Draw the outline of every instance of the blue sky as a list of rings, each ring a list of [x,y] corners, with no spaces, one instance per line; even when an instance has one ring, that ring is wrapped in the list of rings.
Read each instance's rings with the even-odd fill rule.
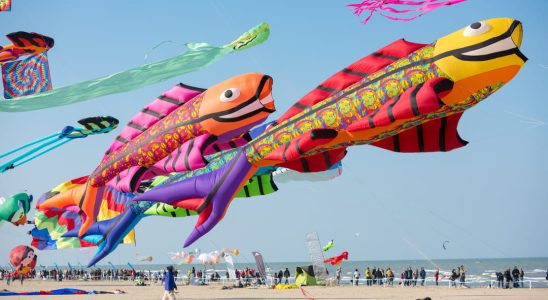
[[[34,139],[54,132],[87,116],[110,115],[125,123],[139,110],[163,91],[179,82],[206,88],[240,73],[261,72],[274,77],[274,95],[279,116],[297,100],[333,73],[362,57],[400,38],[415,42],[427,43],[476,21],[497,17],[510,17],[523,21],[524,31],[522,50],[530,60],[512,82],[463,116],[459,126],[460,135],[471,144],[449,153],[400,154],[365,146],[352,148],[344,161],[343,176],[329,182],[317,183],[298,182],[281,185],[278,193],[260,198],[236,199],[222,223],[193,246],[206,251],[226,247],[239,249],[243,253],[260,250],[267,261],[301,261],[309,259],[304,238],[305,232],[317,230],[323,243],[335,238],[337,252],[348,250],[352,260],[422,259],[547,256],[548,250],[548,229],[546,225],[548,162],[546,155],[548,126],[533,126],[527,122],[531,119],[548,122],[545,86],[548,82],[548,42],[546,38],[548,1],[472,0],[450,7],[444,7],[409,23],[389,21],[376,15],[366,26],[345,5],[346,1],[64,1],[15,0],[10,13],[0,13],[1,35],[20,30],[38,32],[54,37],[57,43],[48,55],[55,88],[144,64],[144,54],[160,42],[168,40],[176,42],[159,48],[149,55],[149,62],[185,52],[182,43],[204,41],[221,46],[259,22],[266,21],[271,25],[271,36],[263,45],[229,56],[202,70],[150,87],[67,106],[23,113],[2,113],[0,117],[1,133],[0,153]],[[37,197],[60,182],[91,173],[119,129],[111,134],[75,141],[24,166],[0,175],[0,195],[5,196],[26,190]],[[196,219],[145,218],[137,227],[137,245],[120,247],[104,261],[122,264],[135,261],[135,253],[154,256],[156,262],[169,262],[167,252],[180,250]],[[0,227],[0,265],[6,263],[9,250],[19,244],[29,244],[28,228],[5,226]],[[40,264],[86,262],[95,250],[40,251]],[[443,251],[443,240],[451,240],[449,249]]]

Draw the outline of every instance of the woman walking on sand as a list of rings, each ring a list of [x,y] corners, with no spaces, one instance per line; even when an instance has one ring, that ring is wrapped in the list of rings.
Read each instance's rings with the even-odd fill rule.
[[[175,283],[173,270],[173,266],[168,266],[167,268],[167,272],[164,279],[164,289],[165,291],[162,300],[174,300],[176,299],[174,291],[178,289]]]

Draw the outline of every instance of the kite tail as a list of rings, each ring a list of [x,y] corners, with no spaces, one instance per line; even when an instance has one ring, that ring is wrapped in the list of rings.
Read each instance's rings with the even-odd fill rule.
[[[239,190],[258,169],[248,161],[244,151],[240,148],[234,157],[215,170],[208,173],[197,176],[191,177],[179,182],[155,188],[136,197],[133,200],[138,202],[142,201],[161,202],[175,206],[199,212],[199,217],[195,227],[185,242],[184,247],[189,246],[216,226],[225,215],[230,204]]]

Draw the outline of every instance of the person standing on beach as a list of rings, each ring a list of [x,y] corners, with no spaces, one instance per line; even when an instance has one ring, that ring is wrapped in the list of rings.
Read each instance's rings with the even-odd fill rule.
[[[422,268],[421,266],[421,270],[419,274],[421,279],[421,286],[424,286],[426,276],[426,272],[423,266]]]
[[[357,287],[359,284],[360,273],[359,272],[357,268],[356,267],[354,274],[354,282]]]
[[[288,268],[286,268],[283,274],[283,275],[285,278],[285,284],[288,284],[289,283],[290,271],[289,272]]]
[[[342,269],[341,266],[338,266],[336,273],[337,284],[340,285],[340,281]]]
[[[524,277],[524,273],[523,268],[520,268],[519,279],[520,279],[521,287],[524,287],[524,281],[523,283]]]
[[[436,267],[436,272],[435,270],[434,277],[436,286],[438,286],[439,274],[439,267]]]
[[[519,287],[519,275],[520,273],[516,265],[512,271],[513,283],[513,287]]]
[[[175,283],[173,270],[173,266],[169,266],[168,265],[166,274],[164,280],[164,289],[165,291],[162,300],[174,300],[176,299],[174,291],[178,289]]]
[[[461,265],[460,268],[460,284],[461,286],[465,285],[465,271],[463,265]]]

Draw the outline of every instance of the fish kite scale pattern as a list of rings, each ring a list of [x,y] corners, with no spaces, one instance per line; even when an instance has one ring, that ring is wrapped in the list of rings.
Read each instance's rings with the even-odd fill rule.
[[[25,59],[9,62],[2,65],[2,74],[5,99],[11,99],[23,96],[44,92],[50,90],[52,86],[50,75],[48,59],[46,53],[41,53]]]

